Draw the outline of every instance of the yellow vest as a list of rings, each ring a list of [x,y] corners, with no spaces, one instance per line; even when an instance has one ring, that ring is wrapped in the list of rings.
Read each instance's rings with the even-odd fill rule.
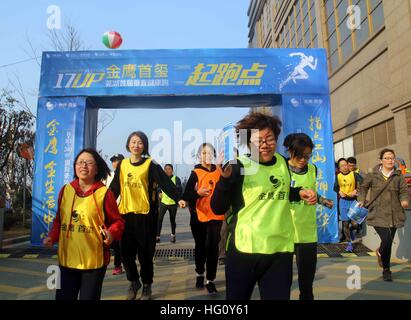
[[[128,158],[121,161],[120,174],[120,190],[121,188],[120,196],[121,198],[119,206],[119,212],[122,214],[132,213],[141,214],[148,214],[150,209],[149,192],[148,188],[149,180],[148,182],[149,168],[152,160],[149,158],[142,164],[138,166],[132,165],[130,159]]]
[[[166,205],[175,205],[176,203],[173,199],[168,196],[164,191],[162,191],[162,195],[161,202]],[[176,186],[176,176],[173,175],[173,178],[172,176],[171,180]]]
[[[61,229],[59,239],[58,252],[59,264],[65,267],[84,270],[101,268],[104,263],[103,239],[98,228],[104,224],[104,213],[103,215],[104,200],[107,190],[105,186],[99,188],[92,194],[86,197],[81,197],[77,196],[74,188],[68,183],[64,189],[60,209],[60,213]]]
[[[356,186],[356,184],[354,172],[350,172],[349,174],[345,175],[341,173],[339,173],[337,177],[338,179],[338,184],[340,188],[340,191],[347,195],[354,191]]]

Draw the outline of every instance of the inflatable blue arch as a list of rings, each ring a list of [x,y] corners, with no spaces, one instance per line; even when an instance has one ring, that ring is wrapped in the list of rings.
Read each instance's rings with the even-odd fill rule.
[[[62,186],[72,180],[74,157],[83,147],[96,147],[97,114],[99,108],[186,108],[271,106],[274,113],[283,120],[282,136],[294,132],[304,132],[311,136],[315,144],[312,162],[318,167],[318,189],[319,193],[337,202],[333,191],[334,177],[334,161],[326,51],[322,49],[200,49],[196,50],[142,50],[63,52],[43,52],[36,132],[35,167],[33,194],[32,245],[39,246],[51,227],[57,208],[58,192]],[[331,210],[318,206],[317,217],[319,243],[338,242],[338,226],[336,209]]]

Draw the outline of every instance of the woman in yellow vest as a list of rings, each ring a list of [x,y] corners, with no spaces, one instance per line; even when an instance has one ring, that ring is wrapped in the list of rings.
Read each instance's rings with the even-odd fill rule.
[[[250,298],[256,283],[259,283],[260,299],[278,299],[289,300],[292,281],[292,267],[294,247],[294,231],[290,209],[290,201],[298,201],[302,199],[311,204],[316,204],[316,195],[314,191],[291,187],[291,177],[286,160],[283,156],[275,152],[281,125],[281,121],[276,116],[270,116],[260,113],[251,113],[237,123],[236,127],[240,135],[240,142],[249,148],[251,154],[238,157],[237,163],[226,166],[223,170],[220,165],[221,176],[212,197],[211,206],[215,214],[223,214],[231,208],[232,215],[228,222],[229,235],[227,241],[227,254],[225,265],[227,300],[246,300]]]
[[[195,243],[195,270],[197,274],[196,281],[196,288],[200,289],[204,288],[204,273],[206,270],[206,281],[205,288],[209,294],[216,294],[217,292],[214,282],[217,270],[219,250],[220,231],[224,215],[215,215],[210,206],[210,201],[220,174],[213,163],[215,156],[215,149],[210,143],[203,143],[199,148],[197,156],[201,163],[196,165],[187,182],[183,197],[189,204],[190,214],[190,224]]]
[[[296,261],[298,272],[298,280],[300,293],[299,300],[314,300],[313,283],[316,271],[317,257],[317,218],[315,205],[309,205],[303,201],[291,203],[291,211],[294,228],[294,236]],[[314,145],[310,137],[303,133],[294,133],[286,137],[283,144],[286,148],[290,156],[288,163],[289,168],[291,172],[291,186],[317,191],[317,169],[314,164],[308,163],[313,151]],[[317,202],[332,209],[333,201],[317,195]]]
[[[119,213],[115,195],[105,186],[101,180],[106,179],[110,171],[106,163],[94,149],[84,149],[76,156],[74,164],[75,180],[64,186],[59,193],[57,214],[50,232],[43,242],[45,246],[51,247],[54,243],[58,243],[58,257],[60,268],[60,282],[61,288],[56,291],[56,300],[76,300],[79,295],[80,300],[96,300],[100,299],[103,281],[107,266],[110,261],[110,245],[112,241],[120,239],[124,228],[124,222]]]
[[[153,280],[153,259],[155,251],[158,213],[158,185],[170,198],[179,203],[180,207],[185,207],[185,202],[179,198],[178,190],[160,166],[149,156],[149,145],[147,136],[141,131],[131,132],[127,139],[126,148],[131,154],[130,158],[123,159],[117,167],[114,178],[110,186],[116,198],[121,195],[119,210],[125,222],[125,228],[121,243],[121,250],[123,263],[130,285],[127,296],[127,300],[135,300],[138,291],[141,287],[140,278],[136,263],[136,256],[138,256],[141,268],[140,272],[143,285],[143,291],[140,299],[145,300],[151,299],[152,292],[151,287]]]
[[[347,160],[345,158],[341,158],[337,161],[338,167],[340,172],[336,176],[334,187],[334,191],[338,194],[339,198],[339,207],[340,219],[342,222],[342,231],[344,239],[343,240],[348,241],[346,249],[347,252],[352,252],[354,248],[352,242],[355,237],[354,229],[357,229],[358,225],[354,222],[349,219],[348,215],[349,209],[353,201],[356,200],[358,191],[362,180],[361,176],[357,173],[349,169]]]
[[[169,212],[171,228],[170,242],[175,244],[176,240],[176,220],[177,206],[176,202],[172,199],[165,193],[161,192],[161,198],[159,212],[157,233],[156,242],[159,243],[161,239],[160,237],[161,233],[162,225],[165,213],[168,211]],[[166,174],[176,186],[178,190],[179,197],[181,196],[182,192],[181,180],[176,176],[174,175],[173,168],[172,164],[167,164],[163,167]]]

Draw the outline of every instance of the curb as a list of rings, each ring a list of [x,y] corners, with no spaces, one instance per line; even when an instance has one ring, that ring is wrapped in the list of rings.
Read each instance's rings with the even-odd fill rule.
[[[30,235],[28,234],[29,235],[25,235],[17,237],[12,238],[4,239],[2,243],[2,247],[8,246],[14,244],[29,241],[30,239]]]

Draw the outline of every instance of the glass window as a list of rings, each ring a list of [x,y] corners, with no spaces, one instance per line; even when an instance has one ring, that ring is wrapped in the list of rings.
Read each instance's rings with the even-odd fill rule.
[[[377,31],[383,26],[384,22],[384,18],[383,7],[381,3],[371,14],[372,18],[372,24],[373,32],[375,32]]]
[[[317,29],[316,20],[314,20],[311,26],[312,30],[313,37],[315,35],[317,35]]]
[[[312,6],[310,9],[311,20],[312,18],[313,20],[316,16],[315,10],[315,6],[313,4],[314,0],[312,0],[311,0]],[[330,1],[332,0],[328,0]],[[316,1],[318,0],[315,0]]]
[[[326,16],[327,18],[333,13],[334,9],[333,1],[335,0],[327,0],[325,4],[326,10]]]
[[[339,27],[340,35],[340,41],[343,42],[344,42],[345,38],[346,40],[349,35],[350,37],[351,31],[347,25],[347,18],[345,18]]]
[[[355,30],[356,40],[356,48],[358,48],[362,46],[366,41],[368,39],[369,35],[368,19],[365,19],[364,21],[359,28]]]
[[[309,47],[311,42],[310,39],[311,41],[310,37],[310,33],[308,30],[304,35],[304,41],[305,47]]]
[[[330,37],[328,40],[329,48],[329,53],[332,54],[333,52],[337,50],[337,41],[336,32],[334,32]]]
[[[312,47],[313,48],[318,48],[319,47],[318,44],[318,39],[317,35],[313,38]]]
[[[304,17],[303,23],[304,31],[308,30],[310,25],[309,22],[309,17],[308,15]]]
[[[345,19],[347,15],[348,1],[349,0],[342,0],[338,5],[337,9],[338,15],[338,23],[339,23]]]
[[[342,54],[342,60],[345,61],[352,55],[353,51],[352,44],[352,40],[350,35],[344,42],[343,42],[341,46]]]
[[[374,11],[372,10],[377,7],[382,1],[383,0],[369,0],[370,4],[370,11]],[[361,2],[365,2],[365,0],[361,0]]]
[[[334,12],[329,18],[327,21],[328,32],[329,34],[333,33],[336,27],[335,23],[335,19]]]
[[[338,51],[335,51],[333,55],[331,55],[330,60],[330,64],[331,70],[335,70],[339,65]]]
[[[304,0],[302,5],[303,15],[303,16],[308,15],[308,8],[309,10],[308,5],[308,0]]]
[[[302,40],[302,30],[301,26],[300,26],[297,31],[297,33],[298,41]]]

